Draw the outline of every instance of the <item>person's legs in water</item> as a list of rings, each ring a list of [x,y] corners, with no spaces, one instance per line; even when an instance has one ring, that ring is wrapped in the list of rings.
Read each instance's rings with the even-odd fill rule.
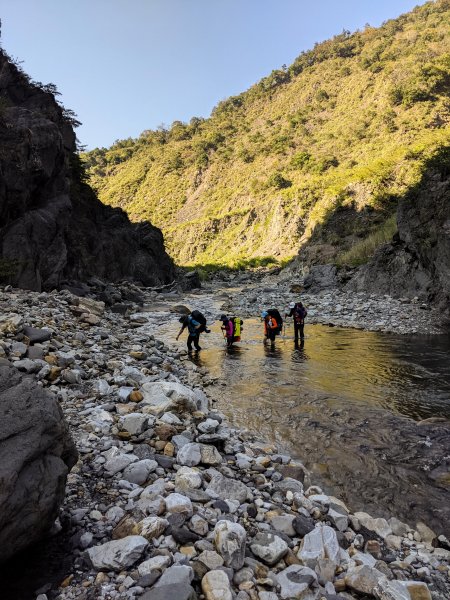
[[[193,336],[193,341],[195,348],[197,351],[201,350],[201,348],[199,344],[199,339],[200,335],[198,334],[199,335]]]
[[[270,341],[272,347],[273,346],[275,345],[275,332],[272,330],[270,330],[268,334],[268,337]]]
[[[304,345],[305,343],[304,338],[301,338],[300,343],[299,343],[297,339],[295,342],[295,349],[298,350],[302,350],[304,349]]]
[[[304,323],[298,323],[294,322],[295,342],[298,343],[298,339],[300,336],[300,340],[304,340]]]
[[[192,350],[192,344],[193,340],[195,343],[196,338],[193,336],[189,334],[187,339],[187,343],[188,351],[191,352]]]

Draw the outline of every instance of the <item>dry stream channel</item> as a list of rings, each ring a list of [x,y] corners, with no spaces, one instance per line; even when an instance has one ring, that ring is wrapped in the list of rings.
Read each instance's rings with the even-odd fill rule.
[[[375,516],[396,516],[412,525],[422,520],[439,533],[450,534],[450,370],[449,366],[450,336],[397,335],[309,324],[305,329],[306,338],[303,348],[294,348],[293,326],[286,328],[286,336],[277,338],[274,350],[262,344],[262,324],[256,319],[245,319],[242,343],[229,350],[225,348],[218,320],[212,327],[212,332],[201,336],[202,351],[190,358],[199,367],[205,367],[220,383],[207,388],[208,393],[233,424],[245,428],[262,440],[272,442],[305,464],[312,473],[312,482],[341,498],[354,510],[364,510]],[[173,343],[180,324],[175,319],[158,330],[157,336]],[[221,314],[210,298],[191,298],[191,306],[202,309],[209,304],[210,314]]]

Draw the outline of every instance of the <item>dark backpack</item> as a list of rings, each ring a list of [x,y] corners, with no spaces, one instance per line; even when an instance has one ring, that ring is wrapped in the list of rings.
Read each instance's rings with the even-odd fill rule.
[[[190,316],[200,324],[204,326],[206,326],[207,321],[205,317],[200,311],[196,310],[195,310],[191,312]]]
[[[297,304],[296,303],[293,313],[296,322],[302,322],[305,318],[307,316],[307,312],[304,306],[301,307]]]
[[[276,319],[278,326],[275,332],[277,335],[281,333],[283,328],[283,320],[278,310],[276,309],[271,309],[267,310],[268,314]]]

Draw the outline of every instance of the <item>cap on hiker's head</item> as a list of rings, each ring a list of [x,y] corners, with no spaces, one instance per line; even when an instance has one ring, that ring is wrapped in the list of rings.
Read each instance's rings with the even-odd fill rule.
[[[289,304],[289,308],[295,308],[295,304],[296,303],[292,302]]]
[[[267,316],[268,316],[268,312],[267,311],[263,311],[261,314],[261,317],[264,318]]]
[[[220,321],[227,321],[228,319],[226,315],[224,314],[223,313],[220,317]]]

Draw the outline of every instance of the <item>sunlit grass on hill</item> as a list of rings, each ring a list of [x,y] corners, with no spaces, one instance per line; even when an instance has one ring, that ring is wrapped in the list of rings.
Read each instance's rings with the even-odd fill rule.
[[[300,55],[290,67],[277,70],[243,93],[218,104],[209,119],[193,118],[188,124],[177,121],[168,128],[143,132],[139,138],[117,141],[110,149],[98,149],[83,155],[92,183],[104,202],[125,208],[133,220],[149,219],[163,230],[169,251],[180,265],[211,264],[230,265],[271,256],[278,261],[295,254],[338,207],[350,206],[361,212],[369,206],[390,219],[393,202],[419,181],[426,160],[440,147],[450,143],[450,47],[447,24],[450,19],[450,0],[439,0],[427,3],[377,29],[369,27],[353,34],[345,32]],[[348,253],[353,245],[358,256],[365,236],[375,241],[373,230],[358,230],[357,222],[350,236],[334,235],[335,257],[358,260]],[[367,249],[374,245],[367,239]]]
[[[396,215],[391,215],[381,226],[367,236],[366,238],[355,243],[352,248],[338,255],[336,259],[336,263],[341,266],[345,265],[354,266],[358,266],[367,262],[377,248],[384,244],[391,242],[393,237],[397,230],[397,226]]]

